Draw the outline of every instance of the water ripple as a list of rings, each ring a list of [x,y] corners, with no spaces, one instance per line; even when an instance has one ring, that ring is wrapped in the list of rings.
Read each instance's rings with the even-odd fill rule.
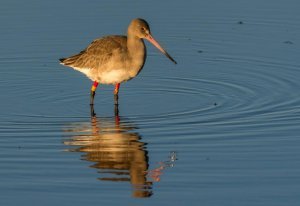
[[[228,73],[223,72],[217,73],[213,76],[209,74],[199,77],[176,77],[176,74],[172,77],[151,76],[148,77],[155,80],[139,88],[149,95],[159,95],[163,98],[162,102],[166,101],[173,96],[177,97],[176,102],[171,103],[178,105],[175,107],[170,106],[160,110],[161,114],[149,115],[136,115],[135,117],[139,119],[139,123],[145,125],[159,122],[168,128],[176,126],[183,129],[185,125],[189,125],[190,130],[192,125],[210,125],[214,126],[221,125],[230,128],[234,125],[254,128],[262,126],[269,127],[276,126],[282,129],[286,129],[291,127],[295,128],[296,124],[299,123],[299,119],[294,116],[299,113],[300,96],[296,91],[299,86],[299,72],[297,65],[281,63],[279,64],[263,60],[259,61],[247,60],[232,58],[222,58],[222,63],[238,64],[242,68],[250,65],[253,69],[241,70],[237,72],[236,68],[227,70]]]

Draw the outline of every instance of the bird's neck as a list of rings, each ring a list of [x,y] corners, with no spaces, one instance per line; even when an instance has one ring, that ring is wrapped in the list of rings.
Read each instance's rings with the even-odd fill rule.
[[[130,36],[129,34],[127,42],[127,47],[130,53],[131,52],[136,54],[135,55],[137,54],[135,53],[144,53],[145,48],[144,41],[142,39],[135,36]]]
[[[143,40],[142,39],[135,36],[132,36],[128,35],[127,44],[128,51],[133,63],[142,66],[144,62],[146,55],[146,48]]]

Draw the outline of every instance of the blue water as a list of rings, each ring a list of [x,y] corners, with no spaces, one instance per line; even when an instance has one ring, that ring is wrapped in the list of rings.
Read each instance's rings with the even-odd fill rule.
[[[300,96],[299,92],[300,84],[300,18],[298,1],[236,1],[174,1],[170,2],[132,1],[113,2],[109,1],[26,1],[9,0],[1,2],[0,13],[1,33],[0,68],[0,205],[90,205],[94,204],[125,205],[298,205],[300,201],[299,193],[300,185]],[[149,22],[153,35],[167,50],[179,64],[175,65],[147,42],[148,58],[143,70],[135,79],[121,85],[119,99],[119,114],[114,113],[113,86],[99,85],[95,101],[96,117],[90,118],[89,93],[92,82],[78,72],[58,64],[58,59],[81,51],[94,39],[104,35],[125,33],[129,22],[136,17],[143,17]]]

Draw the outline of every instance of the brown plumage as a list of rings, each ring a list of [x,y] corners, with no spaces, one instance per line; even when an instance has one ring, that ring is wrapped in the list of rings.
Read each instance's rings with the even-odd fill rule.
[[[135,77],[142,69],[146,58],[146,48],[143,39],[147,39],[171,60],[176,64],[176,62],[158,43],[152,36],[150,30],[148,23],[142,19],[133,19],[128,28],[127,36],[115,35],[108,36],[94,40],[86,49],[75,55],[65,58],[60,59],[61,64],[71,67],[83,73],[94,82],[91,94],[91,105],[93,103],[95,92],[98,83],[103,84],[116,84],[115,95],[118,95],[119,86],[121,82],[127,81]]]

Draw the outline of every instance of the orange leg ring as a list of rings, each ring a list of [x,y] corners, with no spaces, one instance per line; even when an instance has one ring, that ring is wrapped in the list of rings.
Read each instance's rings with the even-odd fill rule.
[[[96,82],[95,80],[91,88],[91,91],[94,92],[96,91],[98,84],[97,80]]]
[[[114,94],[117,95],[118,95],[120,86],[120,83],[118,83],[115,85]]]

